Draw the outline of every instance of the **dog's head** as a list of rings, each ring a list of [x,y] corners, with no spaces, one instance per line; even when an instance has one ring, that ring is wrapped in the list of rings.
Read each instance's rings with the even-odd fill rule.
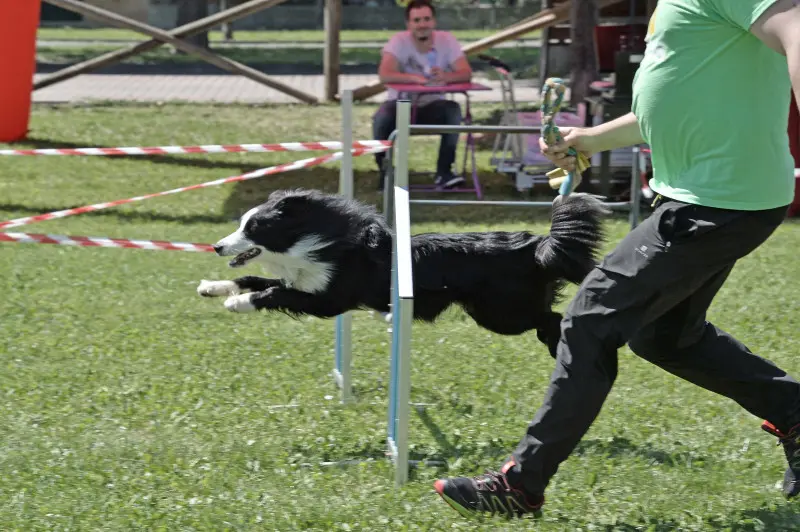
[[[286,259],[292,258],[310,260],[313,252],[329,245],[347,225],[347,220],[342,220],[337,210],[331,207],[330,203],[335,201],[335,197],[312,191],[290,191],[281,190],[272,193],[266,202],[249,210],[241,217],[238,229],[215,244],[213,249],[221,256],[235,256],[229,263],[231,267],[240,267],[256,259],[266,262],[274,262],[275,256],[281,256]]]

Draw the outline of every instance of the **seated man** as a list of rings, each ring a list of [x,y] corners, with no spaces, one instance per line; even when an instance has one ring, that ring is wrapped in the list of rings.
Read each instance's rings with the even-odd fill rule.
[[[435,31],[435,8],[426,0],[412,0],[405,8],[407,31],[395,34],[384,47],[378,73],[382,84],[445,84],[470,82],[472,73],[471,68],[457,40],[451,33],[444,31]],[[446,99],[443,93],[417,95],[415,122],[421,124],[458,125],[462,122],[461,108],[457,102]],[[441,138],[439,150],[435,183],[446,188],[452,188],[464,182],[464,177],[455,175],[453,171],[459,134],[443,134]],[[373,132],[376,139],[386,141],[395,128],[397,92],[388,88],[387,99],[373,116]],[[381,177],[381,187],[383,182],[383,163],[385,155],[381,153],[376,155]]]

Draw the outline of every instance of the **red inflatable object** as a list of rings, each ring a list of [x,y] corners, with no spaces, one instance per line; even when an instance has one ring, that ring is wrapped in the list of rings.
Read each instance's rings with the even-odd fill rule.
[[[0,142],[10,142],[24,139],[27,133],[30,113],[33,78],[35,71],[36,34],[39,25],[41,4],[40,0],[0,0]]]

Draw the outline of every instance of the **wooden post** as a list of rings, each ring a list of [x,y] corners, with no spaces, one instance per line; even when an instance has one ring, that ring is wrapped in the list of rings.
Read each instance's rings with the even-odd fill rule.
[[[52,4],[79,13],[85,16],[98,19],[119,26],[146,34],[154,38],[170,44],[179,50],[194,55],[211,64],[229,72],[243,76],[287,94],[307,103],[317,103],[317,98],[276,80],[250,67],[216,54],[204,48],[189,43],[159,29],[102,9],[74,0],[46,0]]]
[[[570,50],[572,58],[570,91],[571,97],[571,104],[575,106],[585,101],[589,93],[590,84],[597,79],[599,72],[594,32],[599,20],[599,10],[595,0],[581,0],[572,3],[570,19],[571,19],[571,41]]]
[[[540,60],[539,63],[539,87],[543,86],[544,82],[548,76],[550,71],[550,27],[544,27],[541,32]],[[542,0],[542,5],[544,9],[549,9],[553,7],[553,0]]]
[[[325,100],[330,101],[334,101],[339,91],[340,59],[340,36],[342,12],[342,0],[325,0],[324,24],[325,34],[324,67],[323,65],[325,84]]]
[[[178,0],[177,19],[177,24],[182,25],[204,18],[208,16],[208,0]],[[209,48],[209,38],[207,30],[185,38],[185,41],[196,46],[207,49]]]

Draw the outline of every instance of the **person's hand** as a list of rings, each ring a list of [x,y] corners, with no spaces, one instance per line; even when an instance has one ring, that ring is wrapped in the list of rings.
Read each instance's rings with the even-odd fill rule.
[[[444,75],[445,75],[445,71],[439,67],[435,66],[431,68],[430,75],[428,82],[436,84],[445,84],[446,82]]]
[[[576,167],[576,157],[568,155],[568,148],[573,147],[576,151],[581,152],[588,158],[598,152],[594,146],[592,132],[590,128],[569,127],[558,128],[564,141],[553,145],[547,145],[542,137],[539,138],[539,146],[542,154],[558,167],[570,172],[574,171]]]
[[[411,84],[416,84],[425,85],[429,81],[424,75],[418,74],[411,74],[412,77],[410,77],[408,83]]]

